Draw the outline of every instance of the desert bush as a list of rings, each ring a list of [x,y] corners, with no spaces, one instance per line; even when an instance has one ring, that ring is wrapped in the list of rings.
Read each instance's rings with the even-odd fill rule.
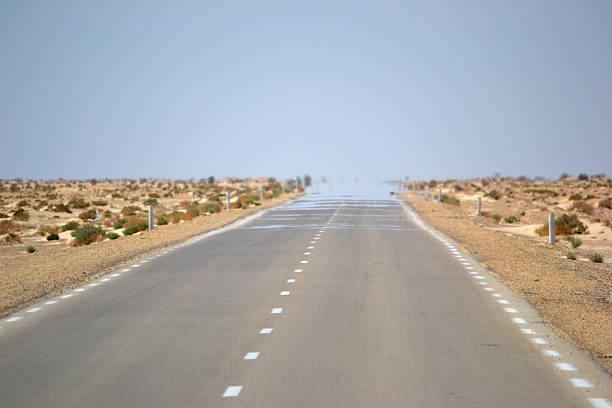
[[[103,217],[106,218],[111,218],[112,216],[112,212],[110,210],[106,210],[105,212],[104,210]]]
[[[5,238],[5,242],[10,243],[20,243],[21,241],[21,239],[19,235],[15,233],[11,232],[9,232]]]
[[[189,221],[193,220],[194,216],[192,214],[185,212],[186,213],[180,212],[177,213],[181,220],[185,221]]]
[[[29,253],[34,253],[36,250],[34,246],[28,246],[26,250]]]
[[[79,222],[77,221],[69,221],[69,222],[65,224],[61,227],[61,231],[63,232],[71,230],[75,230],[79,228]]]
[[[69,206],[73,208],[82,209],[88,208],[90,204],[83,199],[83,197],[77,196],[73,196],[68,203]]]
[[[80,213],[78,216],[80,219],[85,220],[91,220],[96,218],[96,213],[95,209],[91,209]]]
[[[185,208],[186,208],[192,205],[193,203],[190,201],[184,200],[179,203],[180,207]]]
[[[595,208],[588,203],[584,201],[577,201],[575,202],[574,202],[571,208],[576,209],[581,212],[585,213],[589,215],[593,215]]]
[[[159,202],[154,198],[150,198],[143,201],[143,204],[149,206],[147,205],[159,206]]]
[[[597,263],[602,263],[603,261],[603,257],[598,253],[593,253],[588,255],[588,259],[592,262]]]
[[[30,217],[28,212],[24,209],[22,208],[20,208],[14,212],[12,218],[16,220],[22,221],[26,221],[29,220]]]
[[[52,233],[58,233],[59,231],[59,227],[53,226],[43,225],[39,227],[38,231],[37,231],[40,236],[45,236]]]
[[[0,219],[5,218],[9,218],[9,215],[5,213],[1,213],[0,211]]]
[[[574,201],[579,201],[583,198],[581,194],[577,193],[576,194],[572,194],[569,198],[569,200]]]
[[[111,240],[112,240],[116,239],[120,237],[120,235],[114,232],[107,232],[105,237]]]
[[[56,233],[50,233],[46,238],[48,241],[59,240],[59,235]]]
[[[124,227],[124,225],[127,220],[128,219],[123,218],[119,218],[113,225],[113,229],[120,229]]]
[[[103,240],[105,236],[105,232],[101,228],[90,225],[88,225],[81,228],[74,230],[71,234],[79,245],[86,245]]]
[[[587,232],[587,228],[578,218],[576,214],[563,214],[555,220],[555,233],[558,235],[581,234]],[[546,223],[536,229],[535,233],[540,236],[548,236],[549,232],[549,225],[550,224]]]
[[[123,198],[123,196],[121,194],[117,193],[113,193],[111,196],[111,198]]]
[[[585,181],[589,179],[589,176],[586,174],[582,173],[578,175],[578,180]]]
[[[525,216],[525,211],[521,211],[520,214],[520,216]]]
[[[157,220],[157,225],[159,226],[163,225],[167,225],[168,223],[168,221],[165,215],[161,215],[157,217],[156,222]]]
[[[108,202],[107,202],[103,200],[98,200],[96,201],[92,201],[91,205],[98,206],[102,207],[108,205]]]
[[[484,195],[484,197],[488,197],[494,199],[494,200],[498,200],[501,198],[501,194],[497,191],[495,190],[491,190],[493,191],[486,192]]]
[[[132,225],[124,229],[123,233],[127,236],[127,235],[131,235],[138,232],[144,231],[148,229],[148,222],[144,221]]]
[[[576,248],[582,245],[582,241],[578,238],[568,235],[566,238],[567,241],[571,243],[572,248]]]
[[[157,193],[150,193],[148,194],[149,198],[160,198],[160,195]]]
[[[16,206],[21,208],[22,207],[28,206],[29,205],[28,201],[24,199],[24,200],[19,201],[16,205]]]
[[[461,201],[456,198],[451,196],[450,198],[447,194],[443,194],[442,197],[442,202],[445,203],[452,205],[459,206]]]
[[[201,208],[202,212],[213,214],[221,211],[221,207],[218,204],[214,203],[205,203],[201,205]]]
[[[599,208],[603,208],[612,209],[612,199],[610,198],[606,198],[604,199],[599,201],[598,206]]]
[[[135,206],[127,206],[122,208],[121,213],[123,215],[130,216],[137,215],[135,214],[141,210],[139,207]]]
[[[570,252],[568,252],[566,256],[567,259],[572,260],[576,260],[576,255],[574,253]]]
[[[492,215],[492,218],[498,223],[499,223],[502,217],[500,214],[496,213]]]
[[[123,226],[123,228],[128,228],[134,225],[135,225],[139,224],[143,222],[147,224],[148,227],[148,220],[142,217],[136,216],[131,216],[124,219]]]
[[[200,210],[198,206],[196,205],[192,205],[186,209],[186,213],[190,215],[194,218],[199,216],[200,214]]]
[[[504,216],[504,221],[509,224],[516,223],[520,222],[520,219],[518,217],[512,216],[506,216],[505,218]]]
[[[14,232],[19,231],[20,227],[19,225],[10,220],[4,220],[0,221],[0,234],[5,234],[9,232]]]
[[[50,209],[55,212],[59,212],[72,213],[72,212],[69,207],[65,204],[61,203],[57,204],[56,204]]]
[[[543,206],[542,206],[538,208],[540,209],[538,210],[543,211],[549,211],[547,207]]]

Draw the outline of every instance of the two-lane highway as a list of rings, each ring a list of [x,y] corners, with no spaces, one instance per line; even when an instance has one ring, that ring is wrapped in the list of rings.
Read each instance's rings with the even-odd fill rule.
[[[450,242],[423,229],[399,202],[383,196],[314,194],[270,211],[247,223],[207,238],[198,238],[76,290],[23,311],[2,322],[0,333],[0,406],[5,407],[508,407],[580,407],[607,403],[604,398],[610,384],[592,368],[577,365],[551,346],[552,337],[541,338],[515,298],[498,286]],[[567,364],[576,370],[557,369],[554,364]],[[586,388],[575,380],[586,381]]]

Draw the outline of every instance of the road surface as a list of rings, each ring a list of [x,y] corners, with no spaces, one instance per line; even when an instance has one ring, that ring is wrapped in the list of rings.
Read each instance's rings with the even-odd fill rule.
[[[536,314],[449,241],[422,228],[389,193],[365,196],[354,194],[312,194],[222,233],[194,240],[81,288],[20,312],[0,323],[0,406],[5,407],[423,407],[572,407],[605,406],[611,379],[540,323]]]

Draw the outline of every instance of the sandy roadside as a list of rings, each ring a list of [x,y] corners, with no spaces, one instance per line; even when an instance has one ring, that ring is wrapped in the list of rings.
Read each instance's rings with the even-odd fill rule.
[[[118,268],[125,266],[199,234],[225,226],[237,220],[254,214],[260,211],[283,204],[297,196],[288,194],[273,200],[264,201],[261,206],[226,211],[210,216],[196,218],[189,222],[159,226],[152,230],[117,239],[74,248],[65,247],[45,253],[26,254],[9,259],[3,259],[0,268],[0,318],[4,317],[43,299],[51,297],[80,285],[84,282],[95,279]]]
[[[558,245],[554,247],[523,235],[510,234],[481,227],[475,217],[464,217],[455,206],[426,201],[420,196],[405,194],[406,202],[429,224],[461,244],[465,250],[475,256],[507,285],[522,297],[528,300],[541,314],[543,319],[560,335],[588,354],[612,374],[612,269],[609,265],[564,259],[567,248]]]

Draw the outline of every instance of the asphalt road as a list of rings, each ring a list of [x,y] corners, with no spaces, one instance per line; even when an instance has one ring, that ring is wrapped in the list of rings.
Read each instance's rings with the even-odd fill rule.
[[[0,406],[7,407],[547,407],[576,407],[604,405],[610,379],[582,360],[567,360],[564,355],[571,347],[559,343],[561,357],[543,354],[557,341],[547,334],[546,344],[536,344],[537,333],[528,333],[536,323],[510,295],[480,272],[477,265],[416,224],[399,203],[388,196],[314,194],[268,212],[248,223],[161,254],[130,270],[106,277],[49,304],[44,302],[2,321],[0,332]],[[557,363],[568,364],[577,371],[559,370]],[[525,325],[511,320],[525,318]]]

